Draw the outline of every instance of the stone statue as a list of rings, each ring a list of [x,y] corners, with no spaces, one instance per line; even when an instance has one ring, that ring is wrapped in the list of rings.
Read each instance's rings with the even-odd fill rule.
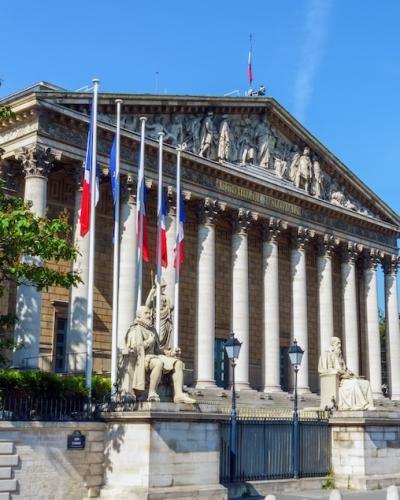
[[[172,313],[174,308],[169,299],[166,293],[166,282],[162,278],[160,288],[161,292],[160,297],[160,323],[159,342],[161,348],[169,348],[171,345],[171,341],[173,333],[173,326]],[[156,284],[153,284],[146,301],[146,306],[151,309],[153,324],[154,325],[156,317]]]
[[[217,155],[219,161],[229,161],[231,156],[231,147],[232,141],[229,123],[227,119],[229,115],[223,115],[221,123],[219,129],[219,136],[218,151]]]
[[[185,122],[185,141],[188,145],[188,149],[198,154],[200,150],[200,139],[201,121],[201,117],[192,116]]]
[[[262,118],[255,128],[255,139],[257,147],[257,164],[268,169],[269,165],[271,156],[273,153],[277,138],[275,136],[267,121]]]
[[[255,155],[255,149],[254,145],[252,141],[251,132],[251,123],[250,119],[246,118],[243,122],[243,128],[241,134],[238,138],[239,154],[239,161],[242,166],[248,163],[254,163]]]
[[[159,117],[155,116],[152,124],[146,124],[146,131],[147,129],[149,137],[159,138],[159,133],[161,132],[165,133],[165,129],[162,118],[158,116]]]
[[[293,183],[294,182],[296,173],[298,166],[298,162],[300,158],[299,147],[296,145],[294,145],[291,154],[289,171],[288,175],[289,181],[290,179]]]
[[[213,113],[209,112],[203,123],[201,128],[201,132],[200,147],[199,156],[210,159],[214,159],[214,151],[216,139],[218,135],[213,122]]]
[[[171,144],[175,146],[181,144],[183,141],[183,126],[180,117],[177,115],[173,115],[171,121],[165,126],[165,130],[166,134],[164,140],[167,143]]]
[[[180,354],[180,349],[163,349],[160,347],[158,337],[152,325],[152,317],[151,310],[146,306],[140,306],[137,311],[135,321],[128,331],[125,340],[126,346],[133,364],[133,373],[131,385],[134,391],[145,391],[146,372],[150,374],[150,378],[148,396],[148,401],[161,401],[157,392],[159,383],[163,374],[171,374],[174,393],[174,402],[192,404],[196,401],[183,392],[183,363],[178,357]]]
[[[287,161],[277,157],[275,157],[274,162],[274,170],[276,175],[281,178],[285,178],[287,174]]]
[[[319,198],[323,198],[324,196],[324,176],[321,170],[320,165],[318,159],[314,159],[313,164],[313,184],[312,189],[313,195]]]
[[[346,367],[341,350],[341,340],[337,337],[332,337],[330,349],[322,353],[320,357],[318,369],[320,375],[324,375],[335,374],[339,376],[338,407],[339,410],[361,410],[374,409],[374,406],[371,387],[369,381],[363,379],[358,377]]]
[[[298,159],[295,166],[294,165],[295,170],[294,181],[295,186],[299,188],[303,188],[305,191],[309,192],[311,178],[312,176],[312,165],[310,157],[310,149],[307,147],[305,147],[302,155]]]

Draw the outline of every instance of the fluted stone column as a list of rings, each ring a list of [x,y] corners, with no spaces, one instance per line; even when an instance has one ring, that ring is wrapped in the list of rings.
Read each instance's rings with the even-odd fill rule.
[[[13,358],[14,366],[25,366],[31,368],[37,368],[39,364],[40,342],[41,300],[41,294],[35,287],[28,284],[18,286],[16,304],[16,313],[18,320],[16,324],[14,338],[17,343],[24,342],[24,347],[15,352]],[[54,163],[54,157],[49,147],[46,149],[36,146],[23,148],[19,156],[25,176],[24,200],[32,202],[31,211],[38,216],[45,215],[47,200],[47,189],[48,175]],[[35,262],[40,265],[40,260],[31,256],[22,257],[28,262]]]
[[[81,238],[80,231],[80,212],[82,192],[82,183],[84,171],[81,165],[75,169],[74,173],[77,187],[75,195],[74,222],[74,244],[79,252],[75,260],[72,265],[72,270],[79,273],[82,282],[78,283],[76,287],[71,287],[69,299],[66,358],[66,369],[72,372],[85,370],[86,362],[86,345],[87,323],[88,276],[89,262],[89,234]]]
[[[341,266],[342,286],[343,293],[342,296],[342,326],[344,346],[344,356],[346,364],[351,371],[357,375],[359,374],[360,365],[359,354],[358,310],[357,295],[356,263],[359,253],[357,246],[353,243],[349,242],[342,248],[342,262]]]
[[[249,380],[249,346],[250,342],[249,333],[249,294],[248,271],[248,229],[252,219],[252,215],[250,211],[240,209],[235,216],[233,224],[232,247],[232,330],[242,345],[235,372],[237,390],[250,389]]]
[[[387,364],[389,387],[389,393],[392,400],[400,400],[400,335],[397,284],[397,274],[399,259],[397,255],[387,256],[384,261],[385,281],[385,297],[386,319],[386,342]]]
[[[280,334],[279,311],[279,275],[278,238],[282,228],[286,225],[281,221],[272,218],[263,224],[263,251],[262,255],[263,263],[263,340],[262,367],[262,375],[263,391],[268,393],[281,392],[280,377]]]
[[[175,277],[174,258],[175,252],[174,252],[176,237],[176,194],[170,186],[168,189],[168,211],[166,219],[166,234],[168,258],[168,265],[166,268],[162,267],[162,277],[166,284],[166,292],[172,306],[175,298],[174,295]]]
[[[329,349],[331,340],[334,335],[333,302],[332,267],[332,259],[335,248],[339,242],[331,235],[325,234],[319,243],[318,248],[317,268],[318,270],[318,282],[319,286],[318,290],[319,332],[319,347],[321,353]]]
[[[219,211],[217,202],[207,199],[200,205],[199,214],[197,264],[197,325],[196,348],[196,387],[200,388],[211,387],[215,387],[214,362],[215,326],[215,218]]]
[[[120,260],[119,279],[118,302],[118,350],[124,349],[125,343],[125,336],[129,327],[133,322],[135,315],[134,307],[135,301],[135,292],[137,257],[136,230],[136,183],[131,175],[122,178],[121,189],[120,222]]]
[[[295,338],[304,351],[302,362],[298,374],[298,389],[299,393],[305,393],[310,391],[309,386],[309,367],[308,336],[307,303],[306,261],[306,252],[305,247],[310,238],[314,236],[313,232],[300,226],[297,231],[293,233],[292,238],[291,261],[292,297],[292,311],[291,334],[292,342]]]
[[[366,323],[367,354],[368,366],[368,377],[370,381],[374,398],[382,397],[381,354],[379,327],[378,298],[376,269],[379,262],[379,254],[374,250],[370,250],[367,254],[364,263],[365,301]]]

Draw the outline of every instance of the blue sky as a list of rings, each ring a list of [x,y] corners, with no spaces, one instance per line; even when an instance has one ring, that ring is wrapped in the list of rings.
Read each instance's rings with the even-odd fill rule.
[[[100,78],[102,91],[156,92],[156,72],[160,72],[158,89],[163,93],[220,95],[238,89],[243,93],[247,87],[246,69],[250,32],[253,33],[253,69],[256,83],[265,83],[268,94],[277,99],[390,206],[400,213],[400,202],[398,194],[399,171],[400,63],[400,2],[396,0],[270,0],[247,2],[219,0],[152,2],[137,2],[130,0],[99,1],[37,2],[25,0],[2,0],[2,48],[0,62],[0,76],[4,81],[0,91],[0,96],[9,94],[39,80],[46,80],[69,89],[77,89],[89,83],[94,76]]]

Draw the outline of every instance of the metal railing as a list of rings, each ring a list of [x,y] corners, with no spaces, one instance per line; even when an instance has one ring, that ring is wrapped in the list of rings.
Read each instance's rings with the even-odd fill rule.
[[[238,482],[242,481],[283,479],[293,477],[292,451],[293,433],[293,423],[291,419],[262,418],[239,418],[237,422],[237,446],[236,467],[234,473],[233,481]],[[330,468],[330,429],[327,419],[300,419],[300,477],[316,477],[326,475]],[[220,481],[226,483],[230,482],[230,420],[221,424],[220,473]]]
[[[41,420],[42,421],[64,421],[73,420],[77,421],[97,419],[98,411],[96,404],[89,406],[85,399],[57,399],[22,397],[14,397],[6,396],[0,398],[0,420],[25,421]]]

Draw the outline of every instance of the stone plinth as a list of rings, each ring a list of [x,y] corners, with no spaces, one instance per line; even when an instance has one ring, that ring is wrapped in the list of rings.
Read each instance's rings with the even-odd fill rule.
[[[219,420],[227,418],[219,414],[203,414],[193,410],[192,405],[177,405],[165,403],[142,404],[141,410],[132,412],[119,412],[103,414],[108,426],[105,441],[105,485],[101,493],[101,498],[160,499],[171,498],[190,498],[227,499],[227,489],[219,484]]]
[[[372,489],[383,488],[392,484],[400,485],[400,411],[339,411],[334,413],[330,421],[332,425],[332,467],[334,471],[336,485],[341,488],[364,489]]]

